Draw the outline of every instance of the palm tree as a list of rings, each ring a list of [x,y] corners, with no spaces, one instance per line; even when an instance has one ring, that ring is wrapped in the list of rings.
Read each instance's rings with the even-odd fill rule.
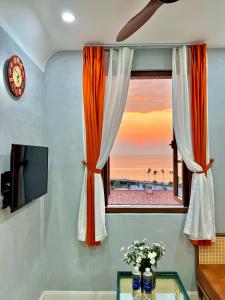
[[[154,170],[153,173],[154,177],[155,175],[155,178],[158,172],[157,170]],[[154,180],[155,186],[157,182],[158,181]]]
[[[151,167],[150,169],[149,167],[147,172],[149,177],[149,183],[151,183],[150,178],[151,170],[152,172]]]
[[[158,184],[157,180],[153,180],[153,183],[156,188],[157,182]]]
[[[163,181],[162,179],[163,186],[164,184],[164,178],[165,170],[163,169],[161,169],[162,177]]]

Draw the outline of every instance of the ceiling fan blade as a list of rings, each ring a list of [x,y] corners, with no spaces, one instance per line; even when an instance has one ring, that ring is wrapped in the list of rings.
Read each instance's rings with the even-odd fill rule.
[[[173,3],[178,1],[180,0],[158,0],[161,2],[167,4]]]
[[[127,23],[122,29],[119,33],[117,37],[117,43],[126,39],[134,33],[141,27],[150,19],[160,6],[164,4],[163,1],[157,0],[151,0],[144,8],[144,9],[140,12]]]

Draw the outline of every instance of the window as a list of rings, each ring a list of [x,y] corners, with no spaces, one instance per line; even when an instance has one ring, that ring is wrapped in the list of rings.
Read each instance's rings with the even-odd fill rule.
[[[186,212],[189,202],[189,195],[191,176],[179,154],[173,132],[172,113],[172,76],[171,71],[161,71],[159,72],[132,72],[125,111],[121,125],[109,159],[102,172],[105,194],[107,212]]]

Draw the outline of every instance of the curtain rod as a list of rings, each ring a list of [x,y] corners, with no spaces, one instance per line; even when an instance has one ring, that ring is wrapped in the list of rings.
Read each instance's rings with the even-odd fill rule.
[[[99,46],[103,47],[107,49],[112,48],[119,48],[128,47],[134,49],[139,49],[164,48],[172,48],[176,47],[189,46],[198,44],[202,44],[205,42],[196,42],[192,43],[153,43],[131,44],[95,44],[93,43],[85,44],[85,46]]]

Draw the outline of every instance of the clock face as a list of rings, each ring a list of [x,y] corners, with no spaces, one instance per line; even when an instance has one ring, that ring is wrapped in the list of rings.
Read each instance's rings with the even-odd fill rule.
[[[19,88],[20,88],[22,84],[22,74],[20,68],[17,66],[16,65],[13,69],[13,77],[14,83],[18,89]]]
[[[9,85],[10,89],[14,96],[19,97],[24,93],[25,87],[25,80],[26,80],[24,67],[22,62],[20,58],[18,56],[14,55],[9,59],[8,66],[8,75]]]

